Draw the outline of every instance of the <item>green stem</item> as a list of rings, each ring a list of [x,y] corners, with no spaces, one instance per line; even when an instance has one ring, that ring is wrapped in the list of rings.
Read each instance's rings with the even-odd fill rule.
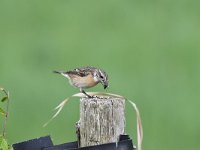
[[[4,122],[3,132],[2,133],[3,137],[5,137],[6,129],[8,117],[9,103],[10,99],[9,101],[9,91],[8,93],[5,89],[1,90],[4,92],[8,99],[7,100],[6,113],[5,117]]]

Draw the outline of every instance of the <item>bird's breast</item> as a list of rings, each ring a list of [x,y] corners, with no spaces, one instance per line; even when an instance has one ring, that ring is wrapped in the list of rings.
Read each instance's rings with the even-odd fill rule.
[[[75,87],[84,88],[89,88],[94,86],[98,84],[98,83],[95,79],[94,81],[94,77],[90,74],[84,77],[76,76],[75,76],[71,78],[71,84],[75,86]]]

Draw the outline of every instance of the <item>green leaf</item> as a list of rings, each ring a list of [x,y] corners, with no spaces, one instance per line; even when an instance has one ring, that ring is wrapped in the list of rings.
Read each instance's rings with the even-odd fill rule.
[[[7,142],[5,138],[1,136],[0,139],[0,150],[9,150],[9,147]]]
[[[2,98],[1,101],[2,102],[6,102],[4,101],[8,100],[8,97],[6,96]]]
[[[6,115],[6,112],[1,108],[0,107],[0,112],[2,115]]]

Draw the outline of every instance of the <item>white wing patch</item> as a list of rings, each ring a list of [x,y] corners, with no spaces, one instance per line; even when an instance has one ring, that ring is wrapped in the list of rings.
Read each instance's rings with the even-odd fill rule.
[[[60,74],[69,79],[70,79],[68,75],[69,74],[62,73]]]

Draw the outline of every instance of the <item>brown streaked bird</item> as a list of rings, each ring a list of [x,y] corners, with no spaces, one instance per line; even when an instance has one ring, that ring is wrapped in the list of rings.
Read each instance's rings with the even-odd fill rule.
[[[106,72],[101,69],[100,69],[93,67],[89,67],[89,66],[87,67],[77,68],[73,70],[69,71],[54,71],[52,72],[60,74],[69,79],[70,84],[74,86],[75,87],[80,88],[80,92],[81,92],[90,98],[93,96],[88,95],[84,90],[84,89],[96,86],[99,83],[101,83],[104,87],[105,90],[108,86],[108,76]]]

